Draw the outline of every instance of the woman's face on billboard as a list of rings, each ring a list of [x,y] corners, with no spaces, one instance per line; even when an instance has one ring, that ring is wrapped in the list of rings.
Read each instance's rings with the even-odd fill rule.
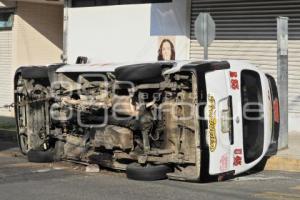
[[[167,60],[165,61],[171,60],[172,52],[172,48],[170,43],[168,42],[164,42],[162,46],[162,52],[163,60]]]

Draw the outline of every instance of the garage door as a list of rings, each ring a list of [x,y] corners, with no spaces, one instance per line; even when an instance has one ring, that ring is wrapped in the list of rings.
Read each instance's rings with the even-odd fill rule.
[[[12,69],[12,33],[11,29],[12,23],[11,18],[11,14],[7,12],[3,13],[0,12],[0,106],[3,106],[5,104],[9,104],[13,102],[13,94]],[[2,109],[0,109],[0,115],[6,115],[9,113],[8,112]]]
[[[252,1],[232,0],[192,0],[191,27],[191,38],[190,59],[203,59],[203,50],[197,42],[194,36],[194,21],[200,12],[210,12],[216,23],[216,40],[209,49],[209,59],[243,59],[252,61],[252,63],[259,65],[262,70],[275,76],[276,77],[277,62],[276,59],[277,52],[276,29],[276,17],[281,16],[287,16],[290,18],[289,23],[289,33],[290,37],[289,48],[289,109],[290,113],[300,113],[300,11],[300,0],[256,0]]]

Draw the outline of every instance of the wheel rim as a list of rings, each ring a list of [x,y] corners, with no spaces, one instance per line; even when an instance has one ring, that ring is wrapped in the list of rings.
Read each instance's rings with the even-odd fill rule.
[[[29,149],[28,148],[28,137],[26,134],[26,128],[23,126],[26,126],[26,110],[24,113],[24,111],[20,105],[24,99],[24,96],[19,94],[16,94],[15,98],[16,114],[16,119],[18,130],[18,141],[20,149],[23,154],[27,154]],[[23,129],[25,129],[25,131],[20,131]]]
[[[22,152],[26,154],[27,154],[29,149],[28,148],[28,137],[25,135],[21,135],[19,136],[20,140],[20,147]]]

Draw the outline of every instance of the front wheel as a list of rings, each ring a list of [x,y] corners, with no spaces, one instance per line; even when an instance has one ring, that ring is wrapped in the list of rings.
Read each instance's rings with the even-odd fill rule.
[[[38,163],[51,163],[56,161],[55,156],[55,151],[54,149],[50,149],[45,151],[37,150],[29,150],[27,154],[28,160],[29,162]]]
[[[137,163],[133,163],[128,165],[126,171],[127,177],[128,179],[146,181],[153,181],[167,179],[167,173],[173,172],[171,171],[173,170],[169,167],[165,165],[152,165],[148,164],[145,166],[143,166]]]

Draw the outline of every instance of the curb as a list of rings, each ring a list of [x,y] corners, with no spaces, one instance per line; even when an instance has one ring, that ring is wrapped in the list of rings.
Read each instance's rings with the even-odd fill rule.
[[[17,131],[3,130],[0,129],[0,140],[6,141],[10,141],[15,142],[17,141],[16,132]]]
[[[265,168],[265,170],[276,171],[281,171],[296,172],[300,172],[300,159],[295,158],[291,157],[287,157],[275,156],[273,157],[271,157],[267,162]]]

